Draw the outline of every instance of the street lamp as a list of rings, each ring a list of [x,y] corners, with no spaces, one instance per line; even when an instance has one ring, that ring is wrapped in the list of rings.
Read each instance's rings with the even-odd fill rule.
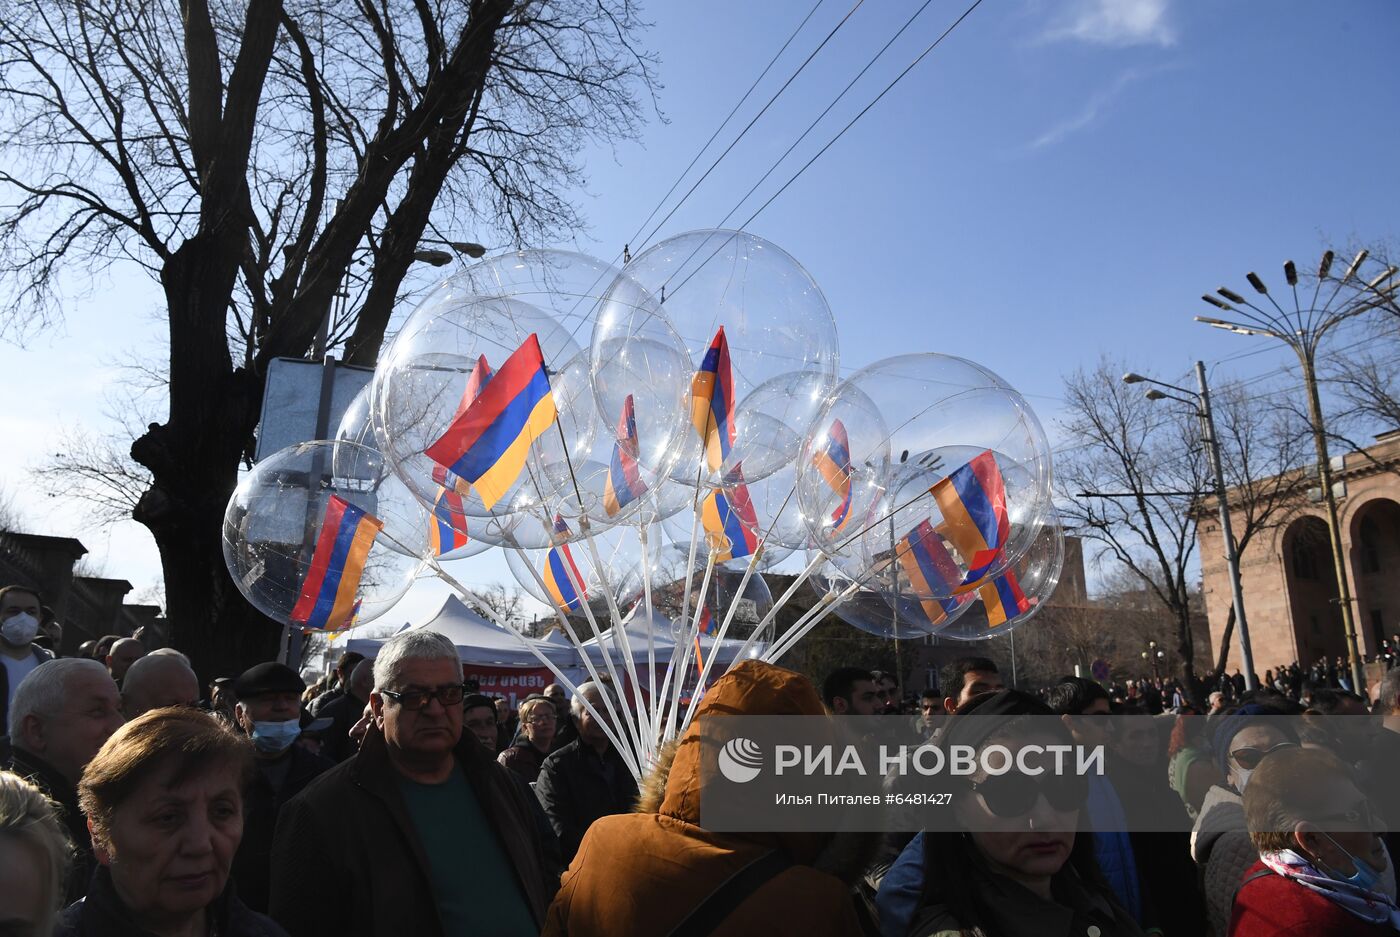
[[[412,256],[415,261],[427,263],[433,266],[443,266],[449,264],[454,258],[453,252],[465,255],[473,259],[477,259],[485,255],[487,248],[480,244],[473,242],[467,242],[423,239],[420,243],[445,244],[451,251],[432,248],[422,248],[415,250]]]
[[[1257,689],[1239,570],[1238,556],[1227,501],[1223,468],[1204,365],[1199,360],[1196,364],[1197,392],[1152,379],[1133,372],[1125,373],[1122,378],[1124,384],[1149,383],[1157,386],[1147,390],[1145,395],[1149,400],[1174,399],[1191,405],[1196,412],[1212,469],[1226,560],[1230,578],[1241,660],[1244,669],[1247,689]],[[1184,396],[1163,392],[1160,387],[1177,391]]]
[[[1201,297],[1209,305],[1244,319],[1247,324],[1201,315],[1196,320],[1238,335],[1273,337],[1289,346],[1299,359],[1308,400],[1309,417],[1315,445],[1319,480],[1326,509],[1336,580],[1354,687],[1365,687],[1344,557],[1324,419],[1316,379],[1316,357],[1322,338],[1338,324],[1370,310],[1383,308],[1400,316],[1396,300],[1400,268],[1390,266],[1369,281],[1357,275],[1369,252],[1360,250],[1339,279],[1331,271],[1335,255],[1330,249],[1324,253],[1315,276],[1304,276],[1301,291],[1296,267],[1291,260],[1284,264],[1284,275],[1292,296],[1291,311],[1282,307],[1259,276],[1252,272],[1245,276],[1255,293],[1265,298],[1269,307],[1223,287]],[[1318,302],[1325,286],[1333,287],[1325,300]],[[1312,286],[1311,297],[1307,297],[1309,282]]]
[[[1149,640],[1147,650],[1141,652],[1140,656],[1145,660],[1150,662],[1152,671],[1152,675],[1154,682],[1158,679],[1158,665],[1161,660],[1165,658],[1165,652],[1158,649],[1157,644],[1154,640]]]

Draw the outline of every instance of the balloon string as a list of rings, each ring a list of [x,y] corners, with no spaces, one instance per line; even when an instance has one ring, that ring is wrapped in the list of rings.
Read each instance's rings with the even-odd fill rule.
[[[700,517],[699,508],[699,486],[703,476],[703,468],[698,468],[695,486],[695,495],[692,500],[692,526],[688,557],[683,576],[684,584],[682,602],[681,621],[688,619],[690,594],[689,583],[694,570]],[[666,701],[671,683],[676,667],[676,653],[673,651],[668,662],[661,689],[660,712],[658,716],[658,728],[665,728],[664,720],[667,707]],[[671,737],[668,732],[664,738]]]
[[[611,640],[616,650],[619,634],[634,698],[633,707],[636,711],[628,721],[637,744],[638,758],[644,758],[650,753],[651,745],[642,743],[642,738],[649,734],[647,720],[642,707],[636,699],[639,683],[635,662],[631,656],[630,641],[614,596],[607,570],[602,561],[591,533],[591,528],[562,423],[556,416],[555,425],[558,432],[566,465],[568,469],[579,512],[579,523],[601,584],[612,621]],[[599,648],[606,655],[602,634],[594,624]],[[616,673],[611,661],[611,656],[607,657],[610,673],[616,681]],[[576,583],[575,588],[580,596],[584,594]],[[572,569],[568,572],[571,579],[575,577]]]
[[[655,754],[656,736],[656,719],[658,715],[656,691],[656,666],[654,632],[655,618],[654,614],[647,523],[643,521],[638,530],[642,556],[642,569],[644,600],[647,622],[648,667],[649,689],[648,704],[651,732],[651,750]]]
[[[728,630],[738,608],[740,599],[754,572],[764,550],[764,542],[760,541],[732,598],[724,619],[716,634],[710,655],[704,662],[699,678],[698,687],[704,687],[717,658]],[[692,697],[684,717],[679,724],[681,728],[689,724],[699,703],[701,694],[697,692]]]
[[[456,591],[460,598],[481,608],[493,623],[512,635],[549,670],[566,690],[590,713],[623,756],[629,770],[639,782],[641,775],[638,767],[607,722],[588,699],[579,693],[578,688],[562,669],[542,653],[535,643],[504,621],[479,594],[468,588],[444,570],[434,557],[427,560],[434,569],[439,578]],[[608,694],[603,693],[604,701],[608,702]]]
[[[858,588],[858,583],[853,583],[839,595],[829,592],[818,606],[809,611],[784,637],[783,641],[776,643],[762,658],[769,663],[775,663],[795,646],[797,642],[849,599]]]
[[[585,667],[594,682],[602,687],[604,682],[566,615],[557,604],[550,602],[557,619],[579,653]],[[549,591],[539,572],[525,555],[516,541],[514,548],[544,594],[549,595]],[[612,695],[603,689],[600,693],[612,719],[621,721],[635,732],[635,727],[630,725],[630,720],[621,720],[613,704]],[[610,738],[633,766],[634,772],[640,774],[630,754],[633,750],[622,744],[609,733]],[[596,634],[599,630],[586,601],[581,601],[586,617]],[[574,582],[574,575],[565,563],[566,570],[577,594],[583,596],[582,584]],[[611,666],[610,658],[604,653],[604,662]],[[613,673],[614,682],[617,676]]]
[[[692,644],[698,645],[699,628],[705,611],[704,603],[716,561],[716,551],[710,548],[699,594],[694,617],[687,634],[682,659],[680,673],[685,674],[690,664]],[[673,688],[673,701],[670,713],[670,719],[666,727],[666,741],[676,737],[682,727],[678,718],[680,711],[680,696],[684,678],[678,678]],[[697,683],[692,699],[703,690],[703,684]],[[686,588],[689,593],[689,578],[687,577]]]

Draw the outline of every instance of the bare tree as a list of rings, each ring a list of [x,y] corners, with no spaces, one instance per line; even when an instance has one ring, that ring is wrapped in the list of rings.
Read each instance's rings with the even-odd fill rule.
[[[1156,406],[1139,391],[1121,382],[1120,376],[1128,369],[1105,359],[1092,371],[1078,370],[1065,379],[1068,414],[1064,428],[1079,444],[1057,459],[1057,474],[1066,496],[1061,512],[1066,524],[1102,547],[1101,551],[1129,570],[1171,615],[1175,625],[1177,666],[1188,692],[1201,696],[1195,672],[1188,568],[1196,545],[1196,501],[1206,489],[1206,462],[1192,418],[1175,408]]]
[[[306,355],[322,333],[354,363],[372,364],[424,232],[470,228],[475,240],[532,241],[581,223],[561,194],[582,181],[577,156],[587,142],[634,135],[642,112],[637,89],[651,87],[651,59],[634,44],[641,25],[631,0],[473,0],[449,5],[407,0],[253,0],[232,4],[191,0],[10,0],[0,18],[0,190],[0,284],[13,338],[55,321],[57,285],[133,262],[162,285],[168,334],[168,416],[147,426],[130,450],[151,477],[132,515],[151,530],[161,554],[174,641],[204,671],[268,656],[277,631],[241,600],[223,567],[221,517],[259,416],[264,375],[273,357]]]
[[[525,596],[522,589],[499,583],[490,583],[475,589],[476,595],[483,601],[466,603],[469,609],[484,617],[488,617],[492,614],[518,628],[523,626],[528,616],[525,611]]]

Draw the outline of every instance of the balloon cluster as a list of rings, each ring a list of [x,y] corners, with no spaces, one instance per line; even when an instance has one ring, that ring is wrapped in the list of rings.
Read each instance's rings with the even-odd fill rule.
[[[899,355],[862,368],[840,380],[836,323],[818,285],[794,259],[775,245],[743,231],[695,231],[659,243],[618,269],[583,254],[524,250],[492,257],[455,272],[435,287],[383,350],[372,383],[346,414],[335,439],[286,449],[251,469],[229,503],[224,536],[227,561],[240,590],[269,617],[310,630],[337,630],[384,613],[421,574],[489,549],[501,549],[523,589],[556,611],[560,621],[596,614],[619,626],[641,606],[674,601],[678,649],[699,632],[725,634],[740,608],[761,653],[777,657],[796,641],[800,628],[768,645],[773,618],[799,583],[775,600],[763,575],[783,564],[826,596],[800,623],[809,628],[829,612],[870,633],[898,639],[935,634],[968,641],[1003,634],[1037,614],[1059,579],[1064,544],[1051,496],[1051,455],[1041,425],[1023,397],[988,368],[935,352]]]

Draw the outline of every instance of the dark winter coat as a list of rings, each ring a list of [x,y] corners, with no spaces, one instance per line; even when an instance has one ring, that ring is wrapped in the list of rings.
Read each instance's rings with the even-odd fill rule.
[[[442,937],[443,927],[430,882],[429,862],[403,799],[382,733],[372,725],[358,754],[320,776],[281,811],[273,849],[271,915],[295,937],[372,937],[401,934],[416,937]],[[501,853],[485,852],[482,844],[462,843],[463,862],[504,862],[514,870],[537,922],[541,922],[558,885],[558,871],[548,863],[548,846],[537,823],[538,807],[530,802],[528,787],[499,765],[469,733],[464,733],[454,753],[495,832]]]
[[[16,746],[11,752],[9,770],[34,784],[57,806],[59,818],[63,823],[74,848],[65,895],[65,902],[77,901],[85,895],[96,864],[87,827],[87,821],[79,806],[76,785],[67,781],[56,769],[43,760]]]
[[[250,909],[265,914],[269,908],[270,885],[270,865],[275,831],[280,810],[318,776],[333,766],[332,762],[295,744],[282,756],[291,760],[280,790],[274,791],[261,769],[256,769],[244,797],[244,823],[243,836],[232,866],[232,877],[237,884],[240,898]]]
[[[576,740],[545,758],[535,784],[535,792],[558,838],[565,862],[571,862],[589,826],[600,817],[630,812],[636,804],[638,790],[636,782],[621,757],[611,745],[603,756],[581,739]]]
[[[150,937],[150,932],[139,927],[131,918],[130,913],[116,893],[107,870],[101,867],[93,878],[91,890],[85,898],[73,904],[63,912],[52,937]],[[208,932],[223,937],[287,937],[286,932],[269,918],[248,909],[234,894],[231,884],[212,907],[212,926]]]

